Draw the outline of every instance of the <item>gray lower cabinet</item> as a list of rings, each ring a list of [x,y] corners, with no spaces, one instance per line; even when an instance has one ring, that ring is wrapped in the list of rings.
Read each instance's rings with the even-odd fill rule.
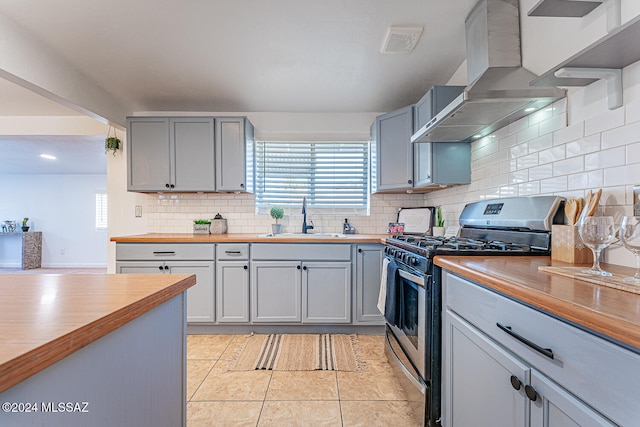
[[[323,324],[346,323],[351,323],[351,262],[303,262],[302,267],[302,323],[319,323]]]
[[[249,322],[249,261],[216,261],[216,314],[218,323],[245,323]]]
[[[179,191],[185,192],[206,191],[215,191],[214,130],[214,117],[209,117],[127,117],[127,139],[129,146],[128,171],[128,190],[144,192]]]
[[[287,323],[294,322],[298,323],[302,320],[301,307],[301,288],[302,278],[300,261],[252,261],[251,266],[251,318],[254,323]]]
[[[210,323],[215,321],[214,314],[214,297],[213,293],[214,273],[214,261],[179,261],[168,260],[164,261],[122,261],[116,263],[116,272],[122,274],[196,274],[196,285],[190,288],[187,292],[187,321],[191,323],[199,322]]]
[[[125,274],[196,274],[196,285],[187,290],[187,322],[192,323],[215,323],[214,287],[215,271],[215,244],[187,243],[116,243],[116,273]]]
[[[354,324],[384,324],[384,318],[377,307],[381,277],[381,268],[384,255],[383,250],[383,245],[379,244],[359,244],[355,246],[355,265],[354,308],[355,313],[354,320]]]
[[[443,330],[443,427],[469,426],[487,427],[500,425],[534,427],[564,427],[573,426],[590,427],[636,425],[640,415],[637,397],[640,393],[640,355],[482,287],[445,271],[442,275],[446,305]]]

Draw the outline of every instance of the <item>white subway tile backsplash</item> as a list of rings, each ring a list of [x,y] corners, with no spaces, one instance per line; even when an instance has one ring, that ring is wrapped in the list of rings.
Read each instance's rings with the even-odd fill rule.
[[[615,167],[612,168],[604,169],[604,186],[607,187],[625,185],[631,183],[637,183],[640,179],[640,174],[637,165],[627,165],[623,166]]]
[[[541,110],[534,112],[528,116],[528,125],[531,126],[545,121],[553,117],[553,111],[552,107],[548,107],[550,108],[545,108]]]
[[[601,150],[600,134],[595,134],[590,136],[571,141],[566,143],[566,157],[568,158],[595,152]]]
[[[520,143],[524,142],[529,141],[539,136],[538,130],[539,124],[538,126],[537,124],[530,127],[524,129],[518,132],[517,131],[516,138],[517,142]]]
[[[640,102],[638,102],[631,105],[625,106],[626,114],[625,124],[630,124],[635,122],[640,121]]]
[[[572,174],[584,171],[584,160],[581,156],[559,161],[553,163],[553,176]]]
[[[605,149],[625,145],[631,143],[640,142],[640,122],[636,122],[608,131],[602,133],[602,148]]]
[[[566,116],[564,115],[556,115],[540,123],[539,124],[539,135],[544,135],[553,133],[553,132],[566,127],[567,123]]]
[[[523,183],[518,185],[518,195],[521,196],[537,195],[540,194],[540,181],[529,181],[531,182]]]
[[[533,167],[538,165],[539,154],[538,153],[534,153],[529,155],[521,157],[517,159],[517,169],[519,170],[521,169]]]
[[[585,135],[590,135],[619,127],[624,125],[625,115],[624,108],[619,108],[615,110],[607,110],[597,116],[589,118],[585,122]]]
[[[556,146],[542,151],[538,153],[539,159],[540,164],[550,163],[561,160],[565,158],[565,148],[564,144],[559,146]]]
[[[597,152],[590,154],[584,155],[585,163],[585,169],[587,170],[602,169],[617,166],[625,165],[625,147],[618,147],[611,149]]]
[[[528,169],[529,180],[533,181],[553,177],[553,163],[548,163],[539,166]]]
[[[564,128],[559,129],[553,133],[553,144],[557,145],[565,143],[576,140],[584,136],[584,122],[580,122]]]
[[[523,143],[511,147],[509,151],[510,151],[510,158],[515,159],[526,155],[529,154],[529,147],[527,143]]]
[[[552,147],[553,143],[553,138],[551,133],[538,137],[528,142],[528,147],[529,153],[537,152]]]
[[[564,191],[568,190],[567,180],[567,176],[562,176],[541,180],[540,183],[540,194],[553,194]]]
[[[513,134],[498,140],[498,144],[499,150],[504,150],[508,149],[517,145],[516,136],[516,134]]]
[[[640,163],[640,143],[634,143],[636,144],[631,144],[626,147],[626,164],[635,164]],[[640,165],[639,168],[640,170]]]
[[[510,124],[507,126],[508,130],[508,134],[515,134],[519,132],[528,128],[529,126],[528,118],[527,117],[523,117],[515,122]]]

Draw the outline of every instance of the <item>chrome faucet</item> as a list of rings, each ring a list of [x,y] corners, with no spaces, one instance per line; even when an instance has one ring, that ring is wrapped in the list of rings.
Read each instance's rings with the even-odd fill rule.
[[[302,233],[307,234],[307,231],[314,228],[313,221],[310,221],[312,225],[308,225],[306,221],[306,197],[307,196],[303,197],[302,210],[303,217],[302,228]]]

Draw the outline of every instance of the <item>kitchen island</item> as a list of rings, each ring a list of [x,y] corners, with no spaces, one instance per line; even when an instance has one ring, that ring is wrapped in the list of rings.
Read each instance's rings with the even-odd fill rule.
[[[443,302],[443,332],[442,343],[443,367],[442,426],[447,427],[462,425],[491,426],[498,425],[526,425],[635,426],[640,418],[640,408],[637,398],[640,393],[640,294],[541,271],[540,267],[577,267],[569,264],[553,261],[548,257],[500,256],[491,257],[443,256],[435,258],[435,263],[442,268]],[[605,270],[625,276],[632,275],[635,269],[612,265],[602,265]]]
[[[195,284],[195,275],[54,275],[0,275],[0,404],[0,426],[52,425],[77,425],[108,426],[119,425],[185,425],[185,363],[186,356],[185,291]]]

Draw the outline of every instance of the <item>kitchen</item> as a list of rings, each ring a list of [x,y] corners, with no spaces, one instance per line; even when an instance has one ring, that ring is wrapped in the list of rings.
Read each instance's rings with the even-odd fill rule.
[[[465,203],[496,197],[555,194],[570,198],[583,197],[589,188],[603,188],[602,213],[629,213],[633,202],[633,185],[637,183],[637,140],[634,123],[638,121],[637,94],[637,63],[624,69],[624,106],[614,110],[607,109],[605,81],[599,81],[584,88],[572,89],[568,98],[554,105],[554,111],[537,113],[495,132],[493,138],[484,138],[471,144],[471,184],[447,188],[424,194],[391,193],[372,196],[370,217],[349,217],[351,222],[361,234],[384,234],[388,222],[395,220],[396,209],[401,206],[443,206],[446,225],[454,225]],[[188,233],[196,213],[213,215],[219,211],[229,219],[230,232],[242,232],[259,234],[268,232],[272,220],[266,216],[254,214],[252,196],[244,194],[186,194],[175,197],[125,193],[126,166],[124,157],[109,157],[110,183],[116,183],[116,189],[110,185],[109,196],[115,211],[127,212],[110,224],[110,236],[152,233]],[[597,9],[582,20],[522,17],[524,65],[540,75],[605,34],[605,12]],[[256,129],[265,135],[283,133],[283,123],[295,123],[299,134],[325,132],[327,127],[339,135],[355,134],[368,138],[368,131],[375,114],[355,115],[332,113],[313,115],[290,113],[247,113]],[[313,219],[321,232],[340,232],[344,218],[336,215]],[[605,260],[616,264],[633,265],[633,258],[619,246],[605,252]],[[285,227],[297,228],[302,219],[301,214],[294,212],[283,219]],[[623,2],[624,22],[638,15],[635,3]],[[461,71],[443,84],[466,85],[462,66]],[[109,265],[111,271],[115,270],[115,248],[112,242]],[[535,1],[521,3],[521,11],[531,10]],[[135,206],[142,206],[143,218],[134,218]],[[540,25],[549,25],[548,31],[540,31]],[[413,100],[417,101],[423,93],[416,93]]]

